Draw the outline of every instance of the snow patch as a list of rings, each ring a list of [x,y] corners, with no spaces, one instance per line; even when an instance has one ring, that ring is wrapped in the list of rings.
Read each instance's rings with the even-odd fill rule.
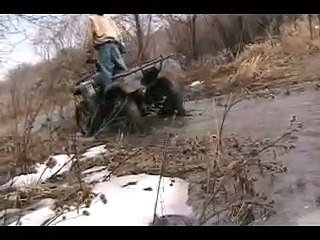
[[[93,158],[99,155],[101,155],[109,151],[104,147],[106,147],[105,145],[101,145],[99,146],[93,147],[89,149],[83,154],[81,155],[83,159]]]
[[[157,197],[157,193],[159,182],[159,176],[143,174],[118,177],[113,177],[110,181],[98,183],[94,186],[93,191],[98,194],[93,200],[89,208],[80,209],[79,215],[76,210],[65,213],[54,221],[51,225],[60,226],[147,226],[152,222],[154,213],[155,204]],[[188,183],[182,179],[174,178],[169,178],[163,177],[161,182],[157,207],[156,212],[158,216],[171,215],[175,215],[192,216],[192,208],[187,205],[188,193]],[[22,225],[41,225],[45,220],[54,216],[54,212],[48,207],[44,207],[23,217],[20,221]],[[103,197],[107,201],[102,201]]]
[[[90,184],[91,183],[103,180],[103,178],[109,174],[109,172],[105,166],[97,166],[86,170],[83,172],[81,173],[86,176],[83,179],[85,182]]]
[[[195,81],[188,86],[193,87],[198,86],[203,84],[203,82],[199,81]]]
[[[51,157],[43,164],[36,164],[36,173],[29,174],[17,176],[8,182],[2,185],[1,188],[13,187],[17,188],[32,187],[36,186],[37,184],[45,181],[54,175],[61,174],[70,170],[71,166],[72,168],[73,160],[72,162],[73,155],[59,154],[61,155],[56,155]],[[104,144],[99,146],[93,147],[89,149],[83,154],[81,155],[83,160],[86,160],[103,154],[107,152]]]
[[[22,188],[27,187],[33,187],[37,185],[39,183],[41,183],[48,179],[52,176],[56,174],[61,174],[67,171],[69,171],[72,165],[72,161],[71,160],[73,156],[71,156],[64,154],[59,154],[61,155],[56,155],[52,157],[43,164],[37,164],[36,167],[36,173],[29,174],[17,176],[13,178],[13,179],[1,186],[1,187],[5,188],[10,187]],[[50,161],[51,166],[48,165],[49,161]]]
[[[51,208],[51,206],[48,206],[41,208],[34,211],[20,218],[19,222],[15,222],[9,225],[10,226],[40,226],[46,221],[49,219],[53,218],[56,214]]]
[[[98,172],[106,169],[106,167],[104,166],[96,166],[91,168],[90,168],[82,172],[82,174],[87,175],[85,174],[90,174]]]

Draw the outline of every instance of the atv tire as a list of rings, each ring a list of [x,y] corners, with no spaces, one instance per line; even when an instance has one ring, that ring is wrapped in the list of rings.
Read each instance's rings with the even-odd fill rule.
[[[129,97],[127,97],[124,101],[126,102],[125,105],[121,111],[120,114],[121,117],[125,117],[126,121],[126,129],[127,127],[130,132],[140,132],[142,131],[144,126],[144,122],[142,116],[138,107],[135,101]]]
[[[75,117],[77,126],[80,130],[83,135],[85,135],[87,132],[87,127],[86,123],[87,111],[86,112],[87,107],[84,101],[81,101],[80,103],[76,105],[75,110]]]
[[[162,98],[164,97],[165,99],[162,105],[161,109],[159,113],[160,115],[169,116],[177,115],[178,116],[184,116],[186,115],[186,111],[183,105],[183,98],[180,90],[178,86],[174,83],[168,79],[164,77],[162,77],[157,79],[157,81],[155,85],[151,87],[149,94],[152,96],[156,96],[157,99]]]

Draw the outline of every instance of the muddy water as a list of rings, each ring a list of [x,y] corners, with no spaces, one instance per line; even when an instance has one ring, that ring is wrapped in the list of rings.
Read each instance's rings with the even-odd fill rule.
[[[244,137],[250,136],[254,139],[275,138],[279,136],[286,130],[293,115],[297,116],[297,120],[303,122],[303,128],[298,134],[298,138],[295,143],[296,148],[280,158],[288,168],[288,173],[277,177],[272,184],[266,181],[264,188],[270,198],[276,200],[275,209],[278,213],[265,222],[258,222],[255,224],[287,225],[310,224],[320,224],[320,207],[317,207],[316,199],[320,196],[320,101],[320,95],[315,91],[309,91],[288,96],[279,96],[274,99],[256,99],[239,103],[231,112],[226,122],[226,131]],[[195,102],[190,102],[185,105],[189,109],[194,109],[194,116],[183,120],[178,120],[172,130],[180,135],[187,136],[200,136],[205,134],[209,131],[215,131],[216,127],[215,116],[215,111],[213,100],[202,100]],[[160,139],[156,137],[152,139]]]

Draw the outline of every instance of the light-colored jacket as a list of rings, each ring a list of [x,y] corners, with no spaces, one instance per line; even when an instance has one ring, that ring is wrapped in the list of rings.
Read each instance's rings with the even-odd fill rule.
[[[91,28],[91,33],[90,35],[93,45],[97,45],[102,44],[110,40],[111,39],[113,39],[117,41],[121,41],[121,32],[120,30],[115,23],[109,16],[105,14],[105,15],[102,16],[98,15],[89,16]]]
[[[110,38],[112,38],[117,41],[121,42],[122,38],[122,33],[113,20],[109,15],[106,14],[102,16],[100,15],[93,15],[89,17],[89,37],[87,43],[87,58],[97,59],[97,51],[95,51],[95,46],[99,45],[110,40]]]

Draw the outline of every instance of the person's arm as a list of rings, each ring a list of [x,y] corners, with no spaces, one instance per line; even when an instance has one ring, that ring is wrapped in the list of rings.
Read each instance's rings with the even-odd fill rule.
[[[93,38],[94,40],[94,33],[95,33],[93,21],[90,17],[89,20],[89,24],[88,29],[89,29],[88,33],[87,46],[87,59],[90,60],[88,59],[92,59],[94,58],[94,54],[95,52]]]

